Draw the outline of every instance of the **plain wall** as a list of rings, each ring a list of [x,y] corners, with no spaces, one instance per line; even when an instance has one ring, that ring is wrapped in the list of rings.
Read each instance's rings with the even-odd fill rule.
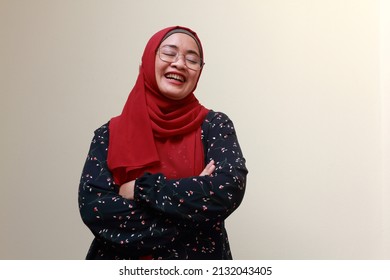
[[[0,259],[84,259],[93,236],[80,219],[77,202],[78,183],[94,130],[120,112],[137,76],[140,59],[147,40],[157,31],[167,26],[184,25],[196,30],[204,46],[206,64],[196,94],[204,106],[227,113],[234,122],[249,170],[246,196],[240,208],[228,218],[227,223],[233,255],[237,259],[390,259],[390,243],[389,114],[389,30],[389,5],[386,0],[325,0],[321,1],[303,0],[247,0],[145,1],[104,1],[0,0],[0,100],[1,104],[0,173],[1,178],[0,231]]]

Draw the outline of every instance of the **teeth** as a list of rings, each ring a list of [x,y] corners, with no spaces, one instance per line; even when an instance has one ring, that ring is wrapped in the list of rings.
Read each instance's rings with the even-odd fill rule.
[[[184,77],[183,77],[180,75],[175,74],[171,73],[165,76],[170,79],[174,79],[179,81],[184,82]]]

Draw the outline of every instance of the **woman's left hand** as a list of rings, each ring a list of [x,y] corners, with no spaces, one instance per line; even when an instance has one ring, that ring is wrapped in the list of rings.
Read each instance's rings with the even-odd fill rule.
[[[131,181],[130,181],[120,186],[119,192],[120,193],[118,194],[127,199],[133,200],[134,198],[134,192],[135,180]]]
[[[199,176],[209,176],[214,172],[216,167],[215,164],[214,160],[211,160],[207,165],[204,170],[203,170]]]

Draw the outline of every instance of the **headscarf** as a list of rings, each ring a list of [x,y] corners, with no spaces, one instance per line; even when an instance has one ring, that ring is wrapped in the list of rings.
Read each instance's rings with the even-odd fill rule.
[[[162,30],[153,35],[148,42],[144,51],[138,77],[134,86],[120,115],[111,119],[109,125],[108,166],[113,175],[115,183],[121,185],[126,182],[133,180],[141,176],[145,172],[162,173],[169,179],[197,176],[201,173],[205,165],[203,146],[201,139],[201,125],[209,110],[202,106],[193,94],[196,85],[190,94],[181,100],[171,100],[160,93],[155,76],[155,63],[156,53],[162,41],[172,34],[176,33],[175,31],[192,35],[198,46],[203,59],[203,52],[201,43],[195,32],[185,27],[173,26]]]

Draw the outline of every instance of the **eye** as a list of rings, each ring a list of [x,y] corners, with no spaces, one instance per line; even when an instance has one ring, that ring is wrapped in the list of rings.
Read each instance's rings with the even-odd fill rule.
[[[198,56],[194,55],[187,55],[186,57],[186,61],[191,64],[200,64],[200,58]]]
[[[175,57],[176,55],[176,53],[172,52],[163,51],[162,54],[166,56],[168,56]]]
[[[169,48],[161,48],[160,51],[162,54],[167,56],[174,57],[177,55],[177,51],[173,50],[175,49]]]

